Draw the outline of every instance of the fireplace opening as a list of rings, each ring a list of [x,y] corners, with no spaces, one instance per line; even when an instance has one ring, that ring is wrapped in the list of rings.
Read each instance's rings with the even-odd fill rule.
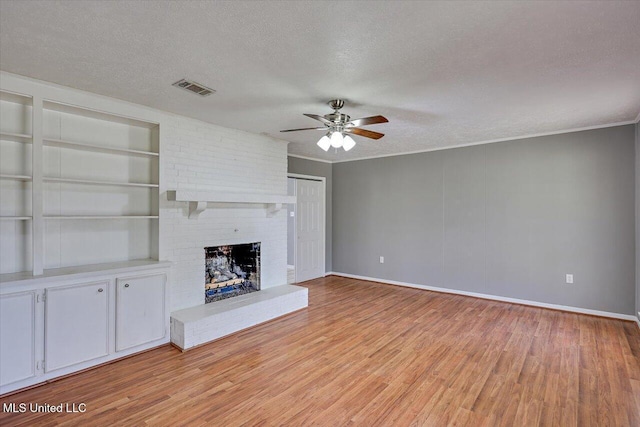
[[[260,290],[260,242],[243,244],[205,247],[205,304]]]

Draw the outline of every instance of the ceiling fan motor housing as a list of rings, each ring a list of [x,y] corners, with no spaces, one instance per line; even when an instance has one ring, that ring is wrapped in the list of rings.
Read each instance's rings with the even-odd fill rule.
[[[338,132],[342,132],[345,126],[350,120],[350,116],[338,112],[344,105],[345,101],[341,99],[336,99],[329,101],[329,105],[335,112],[328,114],[323,117],[334,124],[330,127],[331,131]]]
[[[324,118],[334,123],[334,124],[339,126],[343,126],[350,121],[350,116],[342,113],[335,112],[335,113],[328,114],[324,116]]]

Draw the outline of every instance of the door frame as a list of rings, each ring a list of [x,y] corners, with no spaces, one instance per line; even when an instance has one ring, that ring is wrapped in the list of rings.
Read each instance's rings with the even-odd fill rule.
[[[322,249],[321,253],[322,259],[322,269],[323,273],[321,277],[325,277],[327,273],[326,268],[326,235],[327,231],[326,216],[326,177],[292,173],[287,173],[287,178],[316,181],[320,181],[322,184],[322,202],[323,208],[321,214],[321,221],[324,226],[324,232],[322,235]],[[298,283],[298,273],[299,269],[297,267],[298,262],[297,259],[297,200],[296,201],[294,211],[294,234],[293,238],[294,242],[294,262],[295,282]],[[297,196],[297,184],[296,186],[296,198]]]

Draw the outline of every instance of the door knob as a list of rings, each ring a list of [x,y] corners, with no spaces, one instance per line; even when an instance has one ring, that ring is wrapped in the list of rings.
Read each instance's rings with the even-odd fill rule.
[[[100,292],[103,292],[103,288],[99,288],[98,291],[98,292],[102,293]]]
[[[128,288],[130,285],[128,283],[123,286],[126,288]]]

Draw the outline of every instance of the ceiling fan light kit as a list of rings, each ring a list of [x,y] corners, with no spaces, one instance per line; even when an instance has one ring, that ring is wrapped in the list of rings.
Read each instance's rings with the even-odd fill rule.
[[[280,131],[287,132],[307,130],[326,130],[327,134],[322,137],[316,144],[323,150],[327,152],[331,146],[337,149],[341,147],[346,151],[351,150],[357,143],[348,134],[352,134],[378,140],[385,134],[358,128],[361,126],[389,122],[386,118],[380,115],[351,120],[349,116],[338,111],[344,106],[344,100],[336,99],[329,102],[330,107],[334,109],[334,112],[323,116],[312,114],[303,114],[306,116],[323,123],[324,127],[291,129]]]
[[[356,144],[356,143],[349,135],[345,135],[343,139],[343,146],[342,146],[345,151],[348,151],[352,149]]]
[[[325,151],[328,151],[331,146],[331,142],[329,137],[326,135],[322,137],[317,143],[318,146]]]
[[[335,148],[339,148],[342,146],[343,142],[343,137],[341,133],[336,131],[332,133],[330,140],[331,144],[331,146]]]

